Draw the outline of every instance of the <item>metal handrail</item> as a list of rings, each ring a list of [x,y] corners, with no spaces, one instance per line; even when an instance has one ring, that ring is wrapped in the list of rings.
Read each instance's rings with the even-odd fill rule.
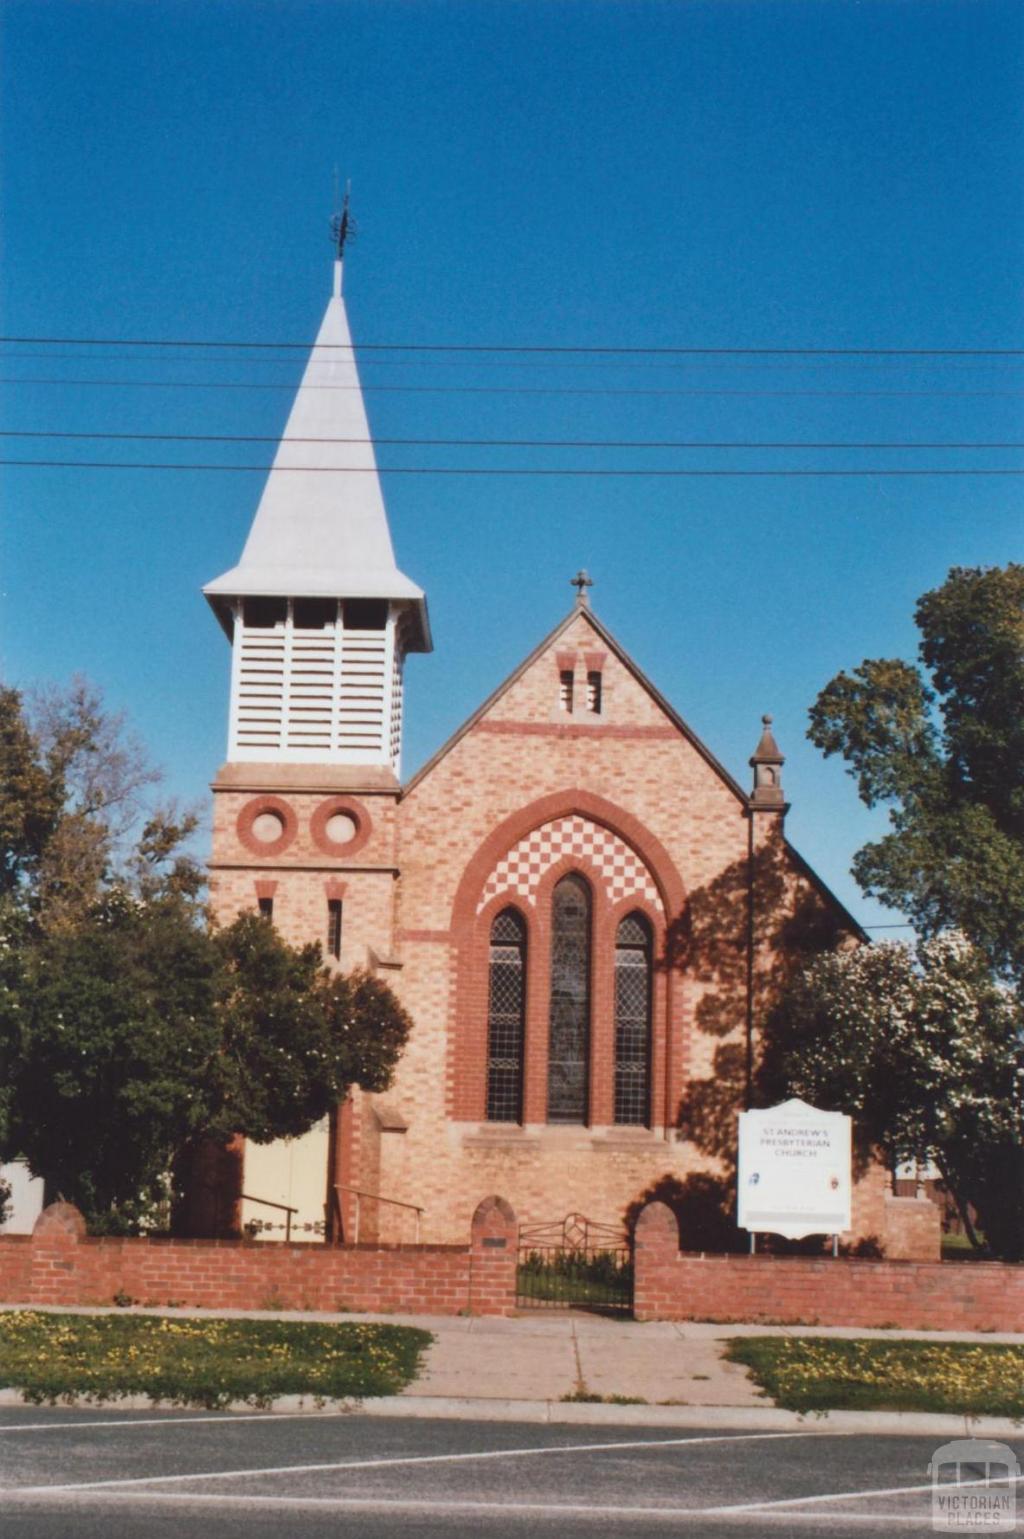
[[[292,1215],[298,1213],[299,1209],[288,1205],[248,1194],[243,1193],[239,1195],[242,1200],[252,1202],[286,1212],[286,1243],[290,1242],[290,1229]]]
[[[369,1199],[415,1212],[416,1216],[415,1243],[419,1244],[420,1232],[420,1221],[425,1209],[415,1204],[386,1197],[376,1193],[346,1185],[336,1183],[333,1188],[339,1219],[343,1219],[341,1207],[340,1193],[345,1191],[356,1196],[353,1239],[353,1244],[359,1244],[361,1199],[365,1197]]]

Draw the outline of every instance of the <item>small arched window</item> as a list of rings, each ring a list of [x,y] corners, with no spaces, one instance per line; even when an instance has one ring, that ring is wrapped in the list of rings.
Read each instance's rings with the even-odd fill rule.
[[[569,874],[555,886],[552,901],[551,978],[549,1027],[548,1122],[586,1123],[588,1113],[588,1073],[590,994],[591,902],[589,886],[580,876]]]
[[[525,990],[526,928],[524,920],[514,909],[508,908],[497,915],[491,927],[489,962],[488,1064],[486,1117],[491,1121],[520,1122],[522,1115],[522,1082]]]
[[[618,926],[615,951],[615,1058],[614,1121],[619,1124],[647,1125],[649,1120],[650,1034],[652,951],[652,929],[643,914],[633,913],[625,917]]]

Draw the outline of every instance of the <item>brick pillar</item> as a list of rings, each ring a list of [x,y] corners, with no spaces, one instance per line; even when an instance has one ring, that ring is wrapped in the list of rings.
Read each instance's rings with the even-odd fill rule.
[[[678,1258],[680,1249],[680,1234],[676,1216],[665,1202],[653,1201],[645,1205],[638,1218],[634,1234],[634,1315],[637,1321],[676,1317],[665,1312],[672,1284],[672,1269]]]
[[[516,1216],[508,1202],[501,1197],[493,1196],[482,1200],[474,1214],[471,1227],[470,1254],[469,1305],[470,1313],[489,1315],[511,1315],[515,1308],[517,1249],[518,1236]]]
[[[884,1256],[888,1260],[941,1261],[941,1216],[938,1206],[927,1197],[897,1197],[887,1193],[884,1198]]]
[[[74,1304],[79,1302],[77,1267],[78,1242],[86,1233],[86,1222],[79,1210],[71,1204],[60,1201],[45,1208],[39,1216],[33,1229],[31,1270],[29,1292],[31,1302],[43,1304]]]

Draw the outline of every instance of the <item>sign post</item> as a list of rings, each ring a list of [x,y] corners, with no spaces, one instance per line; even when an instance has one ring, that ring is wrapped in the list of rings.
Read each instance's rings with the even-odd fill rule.
[[[738,1189],[737,1225],[750,1231],[752,1239],[759,1231],[796,1239],[814,1234],[837,1235],[851,1228],[852,1163],[851,1118],[844,1114],[821,1111],[796,1098],[773,1108],[749,1111],[739,1114]]]

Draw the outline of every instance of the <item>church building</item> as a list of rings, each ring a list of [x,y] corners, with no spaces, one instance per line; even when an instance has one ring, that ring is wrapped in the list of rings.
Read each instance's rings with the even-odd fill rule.
[[[569,611],[421,769],[401,778],[404,659],[433,646],[424,593],[396,564],[348,327],[339,259],[327,308],[239,562],[203,590],[232,647],[227,760],[215,777],[211,902],[221,920],[258,908],[291,944],[319,941],[332,968],[369,968],[392,986],[414,1022],[392,1089],[375,1096],[356,1089],[332,1117],[300,1139],[235,1149],[234,1218],[258,1236],[302,1240],[463,1241],[481,1198],[499,1193],[524,1223],[543,1224],[573,1212],[619,1227],[633,1204],[701,1172],[726,1172],[754,1065],[758,1023],[780,977],[806,950],[864,940],[859,927],[784,838],[783,759],[765,716],[745,786],[732,777],[599,620],[581,572]],[[878,1230],[865,1196],[854,1229]]]

